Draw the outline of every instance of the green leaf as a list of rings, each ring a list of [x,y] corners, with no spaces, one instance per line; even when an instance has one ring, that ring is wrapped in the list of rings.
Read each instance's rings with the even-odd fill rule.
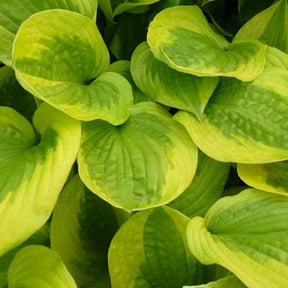
[[[255,79],[264,68],[266,46],[256,40],[243,40],[235,41],[231,44],[221,35],[217,33],[212,29],[207,20],[198,6],[178,6],[162,10],[150,24],[148,31],[147,40],[150,47],[155,57],[177,71],[192,74],[198,76],[224,76],[235,77],[243,81],[251,81]]]
[[[5,66],[0,68],[0,106],[7,106],[12,108],[24,116],[29,120],[32,120],[32,117],[36,109],[36,103],[33,96],[23,89],[19,84],[15,77],[14,72],[11,68]]]
[[[10,266],[8,273],[8,278],[9,288],[17,288],[21,287],[38,288],[77,288],[76,284],[64,265],[60,256],[54,251],[39,245],[31,245],[20,250],[16,255]]]
[[[132,104],[133,97],[131,87],[127,81],[119,74],[108,72],[104,73],[109,64],[109,54],[104,42],[94,22],[90,19],[78,13],[62,10],[50,10],[35,14],[22,24],[18,32],[14,43],[13,56],[17,79],[24,88],[32,94],[74,118],[84,120],[102,119],[117,125],[123,123],[129,117],[129,109]]]
[[[0,248],[0,256],[24,241],[38,230],[48,219],[53,209],[62,188],[68,176],[77,154],[79,148],[81,131],[79,122],[54,109],[46,104],[42,104],[34,114],[33,121],[34,126],[40,137],[35,133],[30,123],[22,116],[12,109],[7,107],[0,107],[0,216],[0,233],[1,237]]]
[[[255,16],[243,26],[240,30],[236,35],[234,39],[236,40],[243,39],[257,39],[269,45],[277,48],[287,53],[288,53],[288,9],[287,0],[280,0],[265,10]]]
[[[206,154],[216,160],[226,162],[249,163],[260,163],[280,161],[288,158],[288,140],[287,136],[288,120],[288,72],[282,68],[269,67],[253,82],[245,83],[235,79],[222,78],[205,110],[202,122],[185,112],[179,112],[177,117],[182,119],[180,123],[184,123],[196,145]]]
[[[134,104],[141,102],[147,102],[152,101],[152,99],[141,91],[139,90],[134,81],[131,74],[130,69],[130,61],[125,60],[121,60],[113,63],[108,67],[107,71],[119,73],[121,75],[129,82],[132,88],[133,94],[133,98]]]
[[[111,2],[110,0],[98,0],[99,7],[105,16],[107,20],[109,23],[113,23],[113,13],[112,9]]]
[[[202,279],[202,268],[189,251],[185,237],[185,230],[189,219],[180,213],[170,208],[164,207],[161,207],[139,212],[133,216],[121,227],[112,240],[109,250],[108,258],[112,287],[123,288],[136,288],[181,287],[185,284],[194,284],[201,283]]]
[[[132,108],[130,117],[127,122],[120,126],[115,127],[106,122],[100,120],[82,123],[82,131],[81,146],[78,155],[79,173],[81,178],[87,187],[99,196],[115,206],[130,210],[137,210],[162,205],[174,199],[182,193],[192,181],[197,165],[197,149],[183,126],[172,119],[170,114],[157,104],[148,102],[135,104]]]
[[[134,9],[137,8],[141,8],[141,6],[144,6],[152,4],[161,1],[159,0],[112,0],[112,6],[114,9],[113,13],[113,17],[114,17],[128,10]]]
[[[247,0],[238,0],[238,9],[242,23],[247,21],[254,16],[263,10],[269,7],[275,0],[259,0],[255,1]]]
[[[236,276],[232,275],[231,275],[224,278],[222,278],[216,281],[210,282],[206,284],[201,285],[185,286],[182,288],[244,288],[248,287],[244,285]]]
[[[33,0],[10,0],[8,1],[4,0],[0,0],[0,36],[1,40],[0,51],[0,61],[9,66],[12,66],[12,47],[15,36],[21,24],[32,15],[40,11],[52,9],[64,9],[74,11],[82,14],[93,19],[95,22],[96,16],[97,4],[97,0],[64,0],[66,1],[58,0],[47,0],[43,1]]]
[[[154,57],[149,47],[145,41],[137,47],[133,54],[131,61],[131,74],[136,84],[145,94],[150,96],[155,101],[165,105],[194,113],[200,120],[208,100],[218,84],[218,78],[210,77],[198,77],[176,71]]]
[[[34,244],[41,245],[50,246],[50,227],[49,223],[46,223],[41,229],[34,234],[27,240],[23,243],[15,248],[11,250],[0,258],[0,288],[7,288],[8,286],[8,282],[7,275],[9,267],[13,259],[18,251],[22,248],[29,245],[36,245]]]
[[[123,59],[130,60],[132,54],[138,44],[142,42],[146,39],[147,29],[147,14],[142,14],[138,15],[130,14],[125,13],[119,17],[116,29],[113,35],[113,37],[109,46],[110,49],[113,54],[118,60]]]
[[[225,197],[219,200],[213,205],[204,218],[200,217],[194,217],[189,223],[187,229],[187,234],[189,247],[194,256],[203,264],[210,264],[217,263],[233,272],[244,284],[250,288],[287,287],[288,283],[288,247],[287,243],[288,231],[287,225],[288,219],[288,198],[277,194],[264,192],[259,190],[252,189],[248,189],[235,196]]]
[[[288,193],[288,161],[279,162],[266,164],[249,164],[251,165],[243,164],[237,164],[237,170],[240,178],[248,185],[255,188],[269,192],[280,193]]]
[[[108,271],[108,263],[107,256],[109,245],[114,235],[118,229],[117,219],[112,206],[96,196],[85,187],[77,174],[65,188],[60,197],[54,210],[51,226],[51,247],[60,254],[67,268],[70,272],[79,287],[91,287],[98,288],[110,287],[110,281]]]
[[[220,34],[224,35],[229,38],[233,38],[233,35],[239,30],[241,26],[241,22],[239,20],[240,17],[238,9],[238,0],[203,0],[201,7],[209,17],[217,30]]]
[[[187,216],[191,218],[195,216],[203,216],[208,210],[221,196],[224,190],[225,185],[229,174],[230,166],[228,163],[219,162],[205,155],[204,153],[200,152],[198,155],[198,164],[197,168],[196,173],[192,182],[186,190],[178,197],[167,205],[179,211]]]

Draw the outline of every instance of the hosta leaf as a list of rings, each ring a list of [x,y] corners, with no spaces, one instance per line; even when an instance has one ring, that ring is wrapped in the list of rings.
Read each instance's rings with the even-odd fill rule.
[[[189,219],[180,213],[170,208],[164,207],[159,207],[153,209],[142,211],[131,217],[119,230],[114,237],[111,243],[108,256],[110,277],[111,276],[112,288],[132,288],[136,287],[147,288],[170,287],[180,288],[185,284],[194,284],[201,283],[203,276],[201,266],[190,253],[188,249],[185,237],[185,231],[187,223]]]
[[[255,188],[269,192],[282,193],[288,193],[288,161],[284,161],[280,162],[265,164],[249,164],[251,165],[243,164],[238,164],[237,167],[238,173],[241,179],[247,184]]]
[[[107,256],[109,245],[114,234],[118,229],[117,219],[113,209],[110,205],[85,188],[78,175],[74,177],[61,194],[54,210],[51,226],[51,247],[60,254],[67,268],[70,272],[79,287],[100,287],[98,288],[110,287]]]
[[[287,54],[276,48],[272,47],[268,47],[268,48],[266,51],[266,60],[265,69],[269,69],[275,67],[283,69],[287,71],[288,73],[288,54]]]
[[[204,218],[200,217],[195,217],[188,223],[187,233],[189,248],[198,260],[204,264],[211,264],[216,263],[227,268],[232,272],[246,285],[250,288],[280,288],[288,286],[288,247],[287,243],[288,231],[288,198],[278,194],[269,193],[254,189],[248,189],[235,196],[226,197],[219,200],[213,205]]]
[[[0,36],[1,40],[0,51],[0,60],[8,66],[12,66],[12,59],[11,55],[13,42],[20,25],[27,19],[32,15],[40,11],[52,9],[64,9],[74,11],[82,14],[95,20],[96,16],[97,4],[97,0],[64,0],[66,1],[58,0],[47,0],[43,1],[33,0],[10,0],[8,1],[4,0],[0,0]]]
[[[242,23],[247,21],[255,15],[265,9],[269,7],[274,1],[275,0],[259,0],[255,1],[245,0],[238,0],[238,9]]]
[[[102,119],[117,125],[122,123],[129,117],[129,109],[133,97],[130,85],[120,74],[105,72],[109,64],[109,53],[94,22],[85,16],[70,11],[60,10],[50,10],[35,14],[22,24],[15,39],[13,53],[14,67],[16,71],[16,75],[21,85],[32,94],[77,119],[84,120]]]
[[[43,227],[23,243],[15,248],[11,250],[0,258],[0,288],[7,288],[8,286],[8,281],[7,277],[8,269],[13,259],[18,251],[24,247],[30,245],[36,245],[34,244],[41,245],[50,246],[50,227],[49,223],[46,223]]]
[[[231,275],[224,278],[222,278],[216,281],[210,282],[206,284],[201,285],[185,286],[182,288],[244,288],[248,287],[244,285],[236,276],[232,275]]]
[[[182,119],[181,123],[185,125],[189,132],[195,143],[204,153],[217,160],[227,162],[250,163],[260,163],[280,161],[288,158],[288,140],[287,136],[288,120],[288,100],[287,96],[288,88],[288,72],[282,68],[272,68],[266,69],[257,79],[252,82],[248,83],[241,82],[237,79],[227,78],[221,80],[209,102],[205,110],[203,121],[199,122],[194,116],[184,112],[179,112],[178,117]]]
[[[198,155],[198,163],[196,173],[192,182],[189,186],[181,195],[167,205],[179,211],[187,216],[191,218],[195,216],[203,216],[208,210],[221,196],[224,190],[224,187],[227,180],[230,168],[230,164],[217,161],[205,155],[204,153],[200,152]]]
[[[107,71],[119,73],[121,75],[129,82],[132,88],[133,94],[133,98],[134,104],[141,102],[153,101],[152,100],[152,99],[141,91],[139,90],[134,81],[131,74],[130,67],[130,61],[125,60],[121,60],[113,63],[108,67]]]
[[[114,7],[113,16],[114,17],[128,10],[139,8],[142,6],[144,6],[149,5],[160,1],[158,0],[112,0],[112,7]]]
[[[123,59],[130,60],[132,54],[135,49],[139,43],[143,42],[146,38],[147,31],[147,14],[122,14],[117,21],[117,26],[110,44],[109,43],[109,47],[114,56],[118,59]]]
[[[148,43],[155,57],[168,65],[173,69],[198,76],[226,76],[235,77],[243,81],[250,81],[256,78],[263,69],[265,62],[265,52],[266,46],[255,40],[247,41],[243,40],[239,41],[235,41],[231,44],[221,35],[216,33],[211,27],[207,21],[201,10],[198,6],[178,6],[163,10],[158,14],[150,24],[147,37]]]
[[[82,130],[81,147],[78,155],[79,173],[84,183],[96,194],[117,207],[121,207],[130,210],[137,210],[162,205],[174,199],[185,190],[192,180],[197,166],[197,149],[183,126],[172,119],[170,114],[157,104],[150,102],[137,103],[132,107],[130,117],[127,122],[120,126],[115,127],[106,122],[99,120],[83,123]]]
[[[17,288],[21,287],[38,288],[77,288],[76,284],[64,265],[60,256],[54,251],[46,247],[38,245],[31,245],[20,250],[16,255],[10,266],[8,273],[8,278],[9,288]]]
[[[134,52],[131,61],[131,73],[136,84],[143,92],[151,97],[155,101],[168,106],[188,111],[193,113],[200,119],[207,103],[218,83],[218,78],[210,77],[198,77],[176,71],[154,57],[147,43],[145,42],[140,44]]]
[[[288,9],[287,0],[280,0],[271,6],[267,9],[258,14],[245,24],[236,35],[234,39],[257,39],[269,45],[277,48],[287,53],[288,51]]]
[[[40,135],[39,139],[28,121],[14,110],[7,107],[0,107],[0,220],[0,233],[1,237],[0,248],[0,256],[25,240],[38,230],[48,219],[53,209],[59,194],[65,182],[77,154],[80,142],[80,123],[64,114],[43,103],[34,115],[33,120],[34,126],[36,130]]]
[[[226,1],[220,0],[203,0],[201,6],[201,7],[209,17],[217,30],[223,35],[227,36],[228,38],[232,38],[235,33],[239,30],[241,26],[241,22],[239,21],[240,15],[239,17],[238,4],[238,0],[230,0]]]
[[[28,119],[31,120],[34,113],[36,109],[36,103],[33,96],[26,91],[20,86],[15,77],[14,72],[11,68],[5,66],[0,68],[0,106],[7,106],[12,108],[24,116]]]

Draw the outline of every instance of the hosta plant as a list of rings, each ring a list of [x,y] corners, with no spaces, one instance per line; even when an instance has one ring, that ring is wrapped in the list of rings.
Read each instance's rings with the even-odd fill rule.
[[[160,288],[287,288],[288,282],[288,45],[288,0],[265,1],[171,0],[156,1],[88,0],[36,0],[14,1],[0,0],[0,266],[0,288],[32,287],[37,288]]]

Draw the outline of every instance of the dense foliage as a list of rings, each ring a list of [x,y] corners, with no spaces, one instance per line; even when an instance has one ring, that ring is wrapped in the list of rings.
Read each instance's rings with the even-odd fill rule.
[[[110,0],[0,0],[0,272],[0,288],[76,288],[201,288],[288,288],[288,48],[288,1],[206,0]]]

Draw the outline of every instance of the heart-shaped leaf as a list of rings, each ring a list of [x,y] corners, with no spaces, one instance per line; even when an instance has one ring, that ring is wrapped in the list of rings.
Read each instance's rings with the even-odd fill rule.
[[[110,245],[108,257],[112,287],[122,288],[131,287],[151,288],[166,287],[181,287],[185,284],[197,284],[202,282],[203,272],[202,268],[189,251],[187,245],[185,234],[187,224],[189,219],[180,213],[168,207],[160,207],[139,212],[131,217],[119,230],[114,237]]]
[[[198,76],[226,76],[235,77],[243,81],[251,81],[255,79],[264,68],[266,46],[256,40],[243,40],[235,41],[231,44],[221,35],[216,33],[211,27],[201,10],[198,6],[178,6],[162,10],[150,24],[148,31],[147,40],[150,47],[155,57],[165,63],[173,69]]]
[[[155,58],[146,42],[144,42],[136,48],[131,59],[131,73],[136,84],[143,92],[151,97],[155,101],[168,106],[188,111],[193,113],[200,119],[207,103],[218,83],[218,78],[210,77],[199,77],[179,72],[171,68]]]
[[[8,273],[8,280],[9,288],[29,287],[30,288],[77,288],[76,284],[64,265],[60,256],[54,251],[46,247],[38,245],[31,245],[20,250],[16,255],[10,266]]]
[[[247,83],[231,78],[222,78],[218,86],[205,109],[202,123],[192,115],[185,112],[180,112],[177,116],[186,127],[195,143],[204,153],[217,160],[225,162],[250,163],[260,163],[280,161],[288,158],[288,139],[287,135],[288,121],[288,71],[282,68],[269,67],[262,72],[257,79],[252,82]]]
[[[38,137],[30,123],[22,116],[12,109],[7,107],[0,107],[0,220],[0,233],[1,237],[0,246],[0,256],[12,248],[18,245],[37,231],[48,219],[51,213],[76,157],[79,148],[81,131],[80,122],[69,117],[61,112],[56,110],[45,103],[39,107],[33,118],[34,127],[41,137]]]
[[[82,14],[93,19],[95,21],[96,17],[97,1],[93,0],[64,0],[66,1],[58,0],[47,0],[43,1],[35,0],[10,0],[8,1],[4,0],[0,0],[0,36],[1,40],[0,51],[0,61],[4,63],[9,66],[12,66],[12,48],[14,39],[17,32],[21,24],[32,15],[40,11],[52,9],[64,9],[74,11]]]
[[[91,192],[86,188],[77,174],[65,188],[61,194],[54,210],[51,226],[51,247],[60,254],[67,268],[70,272],[79,287],[107,288],[111,286],[108,272],[108,264],[107,255],[109,246],[112,238],[118,229],[117,218],[114,211],[114,208]]]
[[[124,77],[118,74],[109,72],[104,73],[109,64],[109,53],[95,23],[90,19],[80,14],[64,10],[49,10],[35,14],[22,24],[15,39],[13,51],[14,66],[17,78],[21,85],[32,94],[77,119],[84,120],[102,119],[117,125],[123,123],[129,117],[129,109],[132,104],[133,98],[131,87]]]
[[[189,247],[191,251],[200,262],[204,264],[212,264],[217,263],[231,271],[246,285],[250,288],[286,287],[288,284],[288,246],[287,242],[288,232],[288,198],[282,195],[264,192],[259,190],[252,189],[248,189],[235,196],[225,197],[219,200],[213,205],[204,218],[200,217],[195,217],[188,223],[187,234]]]
[[[122,126],[115,127],[106,122],[99,120],[83,123],[82,130],[81,146],[78,156],[79,172],[80,176],[89,189],[116,207],[120,207],[130,210],[137,210],[162,205],[174,199],[186,189],[193,179],[197,165],[197,149],[183,126],[172,119],[171,115],[160,106],[151,102],[136,103],[132,108],[130,118]]]

